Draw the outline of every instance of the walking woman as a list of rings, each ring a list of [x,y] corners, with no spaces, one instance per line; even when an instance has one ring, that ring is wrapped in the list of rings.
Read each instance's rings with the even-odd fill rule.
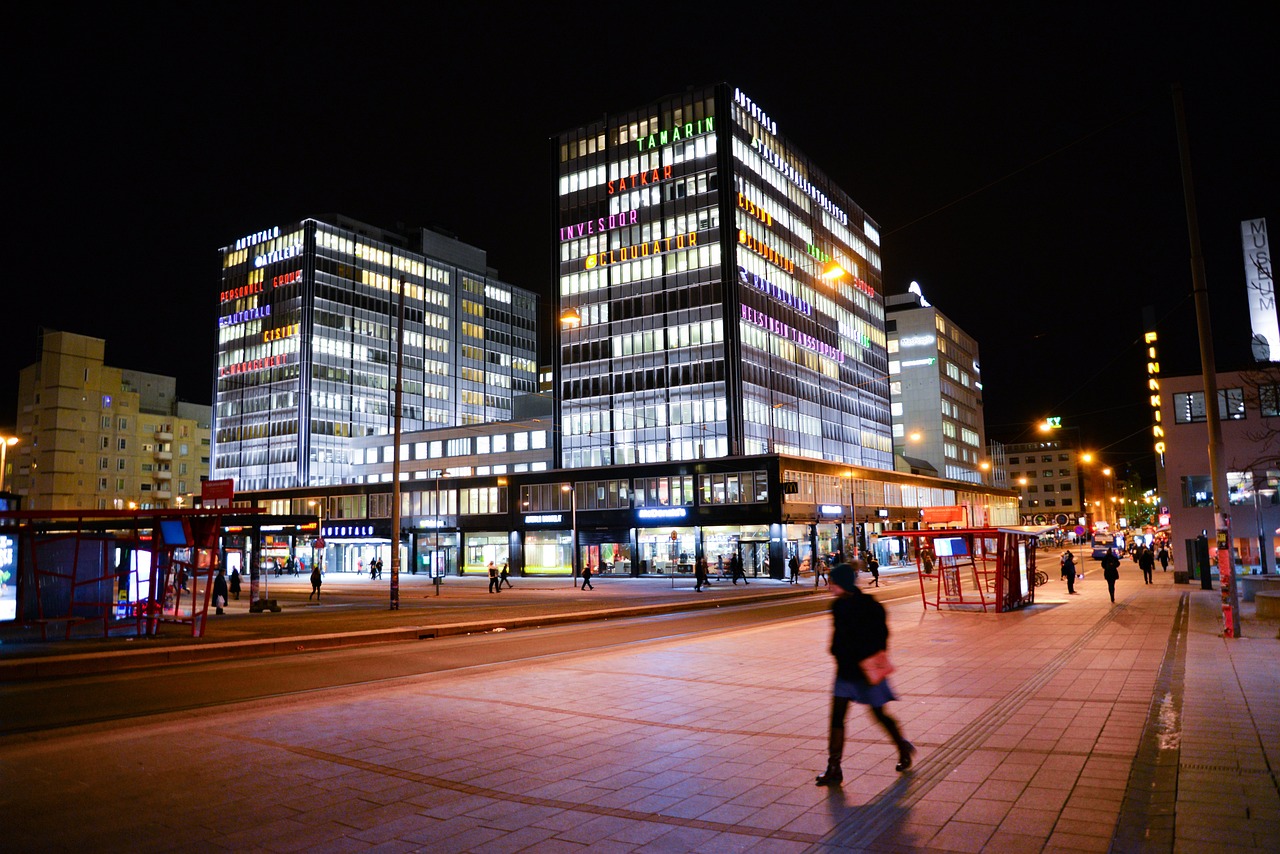
[[[1120,563],[1119,559],[1116,555],[1114,549],[1109,549],[1101,561],[1101,565],[1104,571],[1103,574],[1108,586],[1111,601],[1114,605],[1115,599],[1115,585],[1118,578],[1118,570]]]
[[[886,677],[872,684],[862,666],[863,661],[887,649],[888,630],[884,608],[877,600],[856,588],[858,559],[852,565],[843,562],[830,571],[830,590],[834,597],[831,607],[834,631],[830,650],[836,661],[837,668],[830,718],[827,769],[815,781],[818,786],[839,785],[843,779],[841,765],[845,736],[845,721],[850,701],[869,706],[877,722],[884,728],[898,749],[897,771],[904,772],[912,766],[915,747],[903,737],[899,725],[882,707],[895,698]]]

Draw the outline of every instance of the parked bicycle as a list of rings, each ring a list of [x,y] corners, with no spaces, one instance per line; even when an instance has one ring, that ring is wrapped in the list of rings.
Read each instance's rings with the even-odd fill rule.
[[[1036,570],[1034,574],[1034,585],[1038,587],[1048,583],[1048,574],[1041,570]]]

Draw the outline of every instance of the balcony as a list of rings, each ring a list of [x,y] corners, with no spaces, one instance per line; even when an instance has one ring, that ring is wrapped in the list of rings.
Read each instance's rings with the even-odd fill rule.
[[[166,451],[158,450],[154,452],[154,459],[160,461],[172,461],[173,455],[171,451]]]
[[[169,428],[160,428],[155,432],[154,437],[157,441],[164,442],[173,441],[174,436]]]
[[[166,489],[157,489],[152,491],[153,497],[157,500],[167,500],[172,498],[173,493],[169,489],[165,488]]]
[[[158,481],[170,481],[172,478],[172,471],[158,471],[153,473],[153,478]]]

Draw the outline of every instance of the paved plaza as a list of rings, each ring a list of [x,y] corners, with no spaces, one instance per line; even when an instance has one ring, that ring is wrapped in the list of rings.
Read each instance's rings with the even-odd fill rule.
[[[1067,596],[1057,580],[1040,589],[1037,607],[1008,614],[921,610],[919,595],[889,605],[895,714],[920,752],[911,773],[894,773],[895,750],[863,708],[851,708],[842,787],[829,790],[812,785],[823,766],[832,665],[826,616],[328,691],[140,722],[0,740],[6,850],[153,851],[187,850],[511,852],[618,851],[709,852],[754,851],[1280,851],[1280,643],[1275,622],[1258,622],[1247,608],[1244,639],[1221,639],[1219,594],[1173,583],[1169,572],[1147,587],[1136,570],[1124,572],[1113,607],[1093,562],[1077,596]],[[653,586],[644,596],[688,598],[696,594]],[[887,580],[886,593],[916,584],[913,577]],[[796,594],[790,586],[764,581],[751,587]]]

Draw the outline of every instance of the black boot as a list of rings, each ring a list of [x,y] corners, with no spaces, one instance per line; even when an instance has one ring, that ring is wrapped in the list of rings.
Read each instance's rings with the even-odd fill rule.
[[[917,749],[909,742],[903,740],[898,744],[899,756],[899,760],[894,769],[899,772],[904,772],[910,769],[913,763],[913,755]]]
[[[819,786],[833,786],[841,784],[844,779],[840,765],[844,743],[844,728],[832,726],[829,735],[829,755],[828,764],[825,772],[816,778],[815,784]]]
[[[829,763],[825,772],[816,778],[815,784],[819,786],[837,786],[841,784],[843,780],[843,776],[842,771],[838,763],[835,764]]]

